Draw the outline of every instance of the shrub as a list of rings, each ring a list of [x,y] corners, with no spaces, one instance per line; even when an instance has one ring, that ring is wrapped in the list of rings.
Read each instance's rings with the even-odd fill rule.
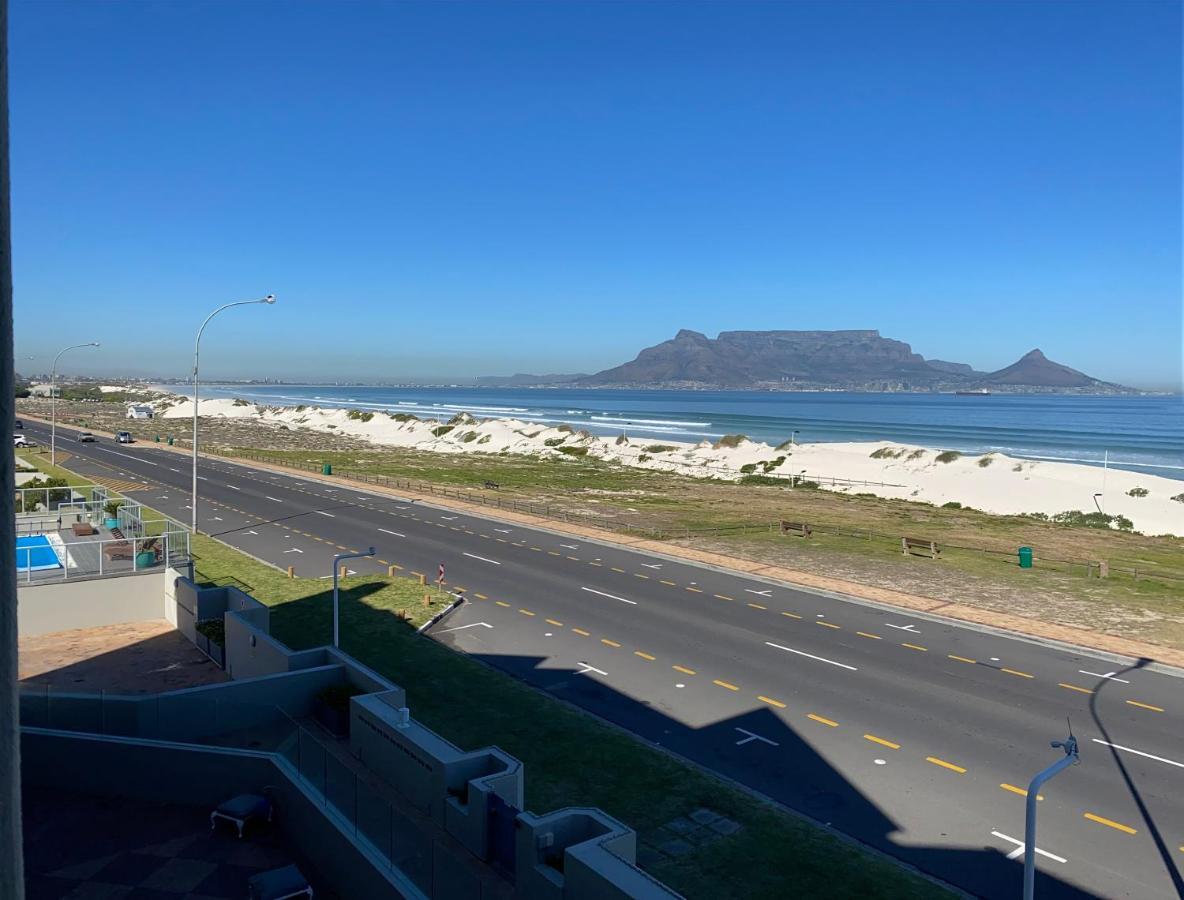
[[[304,411],[308,408],[307,405],[302,404],[295,407],[295,412],[299,413]]]
[[[491,441],[492,435],[486,434],[479,439],[477,443],[480,444],[485,444]]]
[[[401,422],[418,421],[418,417],[412,414],[406,413],[396,413],[392,414],[388,414],[391,419]]]
[[[983,456],[978,460],[977,465],[982,468],[988,467],[993,463],[994,459],[992,455],[988,454]]]
[[[620,445],[628,444],[629,442],[627,436],[623,433],[617,437],[614,443],[619,446]]]
[[[1016,463],[1012,468],[1012,472],[1023,472],[1023,465],[1020,463]]]
[[[949,451],[944,451],[936,457],[937,462],[944,463],[949,463],[961,458],[961,452],[951,450]]]
[[[51,505],[69,500],[71,493],[67,485],[67,481],[61,478],[53,477],[48,478],[34,477],[24,484],[22,488],[52,488],[56,490],[49,490],[47,495],[39,492],[18,495],[16,513],[36,511],[42,499],[47,499]]]
[[[565,442],[566,438],[562,437],[545,439],[544,444],[547,447],[557,447]]]
[[[233,402],[233,407],[243,407],[251,405],[249,402],[243,399],[239,398],[235,398]]]
[[[458,412],[448,420],[447,424],[454,426],[460,424],[467,424],[475,420],[467,413],[463,412]]]
[[[871,452],[870,457],[874,459],[893,459],[900,458],[906,452],[902,449],[895,449],[888,447],[883,447]]]
[[[646,462],[651,458],[649,454],[641,453],[638,458],[639,462]]]
[[[556,430],[562,432],[573,433],[575,429],[571,425],[567,424],[561,424],[556,426]]]
[[[221,646],[225,646],[225,627],[223,619],[210,619],[197,623],[195,627],[198,632],[206,637],[210,642]]]
[[[460,436],[460,441],[467,443],[477,440],[480,436],[476,431],[469,431]]]
[[[1134,524],[1127,518],[1120,515],[1111,515],[1099,512],[1083,512],[1079,510],[1070,510],[1048,517],[1051,522],[1072,527],[1082,527],[1106,529],[1116,528],[1123,531],[1131,531]]]
[[[918,449],[911,452],[907,457],[907,461],[911,461],[916,460],[921,458],[925,456],[926,451],[922,449]]]
[[[962,509],[962,503],[955,501],[950,501],[942,504],[941,508],[946,509]]]
[[[347,412],[347,418],[355,421],[368,422],[373,419],[374,413],[369,411],[363,411],[352,409]]]
[[[763,486],[776,485],[785,485],[786,479],[766,475],[752,474],[741,476],[739,483],[743,485],[759,485]]]
[[[757,467],[757,463],[749,463],[741,466],[739,471],[743,474],[749,474],[754,473]]]
[[[1131,497],[1138,498],[1149,496],[1149,490],[1142,487],[1135,487],[1127,492],[1127,495]]]
[[[796,488],[811,490],[820,488],[820,482],[809,480],[795,476],[792,480],[792,486]]]
[[[742,443],[748,441],[747,436],[742,434],[728,434],[720,438],[714,445],[715,449],[725,448],[733,448],[737,447]]]
[[[588,453],[588,447],[570,446],[564,446],[562,447],[558,447],[558,451],[567,455],[574,457],[585,457]]]
[[[449,424],[439,425],[433,428],[433,434],[437,437],[441,437],[453,430],[456,426]]]
[[[762,462],[761,465],[765,473],[767,474],[784,463],[788,456],[783,455],[771,460]]]
[[[118,511],[124,503],[122,500],[109,500],[104,507],[104,513],[109,518],[116,518],[118,514]]]
[[[672,445],[658,444],[651,444],[644,448],[647,453],[660,453],[676,451],[678,448]]]
[[[1184,493],[1180,493],[1170,498],[1172,500],[1178,502],[1184,503]]]

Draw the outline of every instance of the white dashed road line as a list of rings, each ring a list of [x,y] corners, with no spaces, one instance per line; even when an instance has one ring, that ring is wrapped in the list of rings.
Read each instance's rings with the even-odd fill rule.
[[[636,602],[625,598],[599,591],[585,586],[581,588],[581,590],[619,601],[631,605],[638,605]]]
[[[766,645],[778,649],[791,653],[833,665],[842,668],[853,671],[858,671],[856,667],[843,663],[817,656],[798,650],[774,643],[765,641]]]
[[[498,561],[482,557],[466,552],[464,552],[463,555],[471,558],[492,564],[497,565],[502,565]]]

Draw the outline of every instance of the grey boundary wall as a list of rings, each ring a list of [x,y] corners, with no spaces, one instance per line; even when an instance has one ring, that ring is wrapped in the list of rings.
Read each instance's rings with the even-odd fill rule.
[[[283,801],[282,828],[308,860],[344,894],[351,897],[425,897],[423,878],[416,881],[355,834],[301,771],[301,763],[276,753],[190,744],[241,730],[286,724],[314,713],[318,694],[332,684],[350,685],[359,693],[350,699],[348,753],[362,769],[392,789],[395,813],[417,822],[440,852],[431,859],[433,897],[482,897],[481,880],[471,874],[475,865],[514,871],[513,896],[525,900],[664,900],[680,896],[635,866],[636,834],[598,809],[566,809],[539,816],[522,810],[525,790],[524,764],[495,746],[465,752],[410,717],[405,690],[331,646],[295,652],[270,635],[268,607],[235,587],[201,588],[178,570],[169,570],[164,586],[151,575],[51,586],[71,591],[52,595],[57,629],[164,617],[197,644],[199,621],[221,618],[225,627],[224,666],[233,681],[154,695],[117,696],[29,690],[21,694],[21,716],[26,752],[37,759],[24,773],[32,782],[99,794],[126,793],[181,803],[212,806],[236,793],[279,791]],[[136,581],[123,596],[93,595],[94,587]],[[44,627],[44,615],[30,616],[31,627]]]

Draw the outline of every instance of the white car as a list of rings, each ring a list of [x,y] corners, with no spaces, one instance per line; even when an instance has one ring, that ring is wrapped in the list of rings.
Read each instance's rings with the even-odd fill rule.
[[[26,447],[30,445],[25,435],[21,434],[16,434],[14,437],[14,447]]]

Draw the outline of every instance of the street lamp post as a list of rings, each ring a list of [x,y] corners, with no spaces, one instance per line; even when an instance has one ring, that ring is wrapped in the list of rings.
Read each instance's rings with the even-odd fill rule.
[[[223,305],[209,314],[200,327],[196,335],[193,374],[193,404],[192,445],[192,465],[191,518],[192,532],[196,535],[198,528],[198,421],[199,365],[200,343],[205,327],[216,315],[229,308],[236,306],[255,304],[275,304],[275,296],[270,294],[265,297],[257,300],[238,301]]]
[[[340,567],[340,561],[348,559],[368,557],[373,557],[377,550],[372,546],[367,552],[344,553],[335,555],[333,561],[333,576],[333,648],[339,648],[339,597],[338,582]]]
[[[51,464],[56,464],[56,371],[58,362],[63,354],[70,350],[88,347],[100,347],[99,342],[88,342],[66,347],[59,351],[55,357],[51,374]]]
[[[1063,749],[1065,756],[1035,776],[1029,785],[1026,801],[1023,896],[1024,900],[1033,900],[1035,871],[1037,810],[1040,786],[1069,766],[1079,761],[1077,739],[1071,733],[1065,741],[1051,741],[1051,747]]]

